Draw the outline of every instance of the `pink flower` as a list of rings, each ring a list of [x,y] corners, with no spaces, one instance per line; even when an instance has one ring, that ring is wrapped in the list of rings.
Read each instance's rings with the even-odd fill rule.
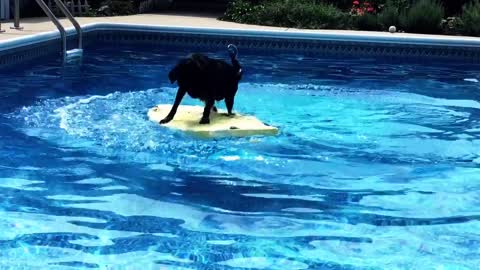
[[[359,1],[353,1],[354,6],[355,5],[359,5]]]
[[[372,7],[368,7],[367,10],[369,12],[373,12],[374,10],[374,8]]]

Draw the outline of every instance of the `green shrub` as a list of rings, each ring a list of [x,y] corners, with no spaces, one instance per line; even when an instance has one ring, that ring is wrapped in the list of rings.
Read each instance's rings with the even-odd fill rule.
[[[319,3],[317,2],[322,2],[326,3],[331,4],[343,10],[349,10],[352,8],[353,4],[353,0],[320,0],[315,2]],[[375,9],[385,4],[386,0],[368,0],[367,2],[371,4]],[[362,0],[361,2],[365,2],[365,1]]]
[[[480,0],[476,0],[469,4],[466,4],[463,9],[463,13],[460,19],[461,23],[460,30],[461,28],[462,33],[468,35],[479,36],[480,34]]]
[[[258,12],[258,9],[263,8],[259,5],[255,4],[250,1],[246,0],[236,0],[230,2],[224,15],[219,19],[223,20],[236,22],[241,23],[256,23],[257,18],[255,17]]]
[[[88,5],[89,3],[90,8],[95,9],[93,10],[100,8],[103,2],[106,2],[102,0],[88,0]]]
[[[343,10],[347,10],[351,8],[352,6],[352,0],[323,0],[322,2],[333,5],[338,8]]]
[[[356,29],[369,31],[380,30],[381,28],[378,22],[378,19],[376,15],[368,13],[360,16],[355,16],[355,23]]]
[[[249,1],[243,0],[237,0],[231,2],[225,14],[221,19],[244,23],[250,23],[264,25],[295,28],[326,29],[324,28],[335,29],[344,28],[347,24],[348,16],[332,5],[326,4],[319,1],[305,0],[275,0],[263,1],[256,6]]]
[[[462,7],[466,4],[473,1],[469,0],[441,0],[441,2],[443,5],[448,16],[453,16],[458,14],[461,13],[462,9]]]
[[[388,0],[381,11],[378,15],[378,22],[380,26],[383,30],[387,30],[391,26],[400,27],[401,23],[401,14],[405,12],[408,7],[408,0]]]
[[[385,30],[389,28],[390,26],[394,26],[399,27],[400,25],[400,21],[401,15],[398,9],[394,7],[386,6],[378,16],[378,20],[381,27]]]
[[[407,12],[406,14],[401,17],[402,25],[406,31],[414,33],[433,34],[441,33],[441,23],[444,16],[444,10],[441,4],[436,0],[418,0]]]
[[[449,17],[446,19],[442,20],[442,30],[444,34],[451,35],[458,35],[462,33],[462,25],[461,21],[459,17]]]
[[[124,15],[128,15],[135,14],[136,12],[132,0],[108,0],[101,2],[101,6],[107,6],[109,7],[109,11],[113,16]]]
[[[173,5],[173,2],[172,2],[165,0],[135,0],[134,3],[134,8],[140,13],[154,12],[168,9],[169,8]]]
[[[269,4],[266,4],[259,14],[261,19],[266,22],[271,21],[280,26],[287,27],[301,28],[320,29],[326,29],[324,28],[335,29],[340,28],[344,26],[346,15],[332,5],[320,4],[312,4],[308,1],[274,1]]]

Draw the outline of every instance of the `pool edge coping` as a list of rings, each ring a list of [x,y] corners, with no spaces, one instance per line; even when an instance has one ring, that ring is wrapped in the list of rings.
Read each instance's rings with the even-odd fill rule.
[[[82,25],[82,31],[85,33],[97,31],[122,31],[149,32],[157,32],[181,34],[199,34],[223,36],[235,36],[286,39],[315,40],[368,43],[413,45],[434,46],[442,46],[472,48],[480,48],[480,38],[472,37],[444,36],[420,35],[414,35],[398,33],[394,34],[378,32],[373,32],[369,35],[364,32],[345,32],[339,31],[338,33],[330,32],[314,32],[311,30],[292,30],[287,29],[279,30],[251,29],[243,29],[212,27],[202,27],[162,25],[155,25],[124,23],[100,22]],[[4,51],[48,41],[60,39],[60,33],[56,30],[0,41],[0,51]],[[77,34],[72,26],[66,29],[67,36],[72,36]]]

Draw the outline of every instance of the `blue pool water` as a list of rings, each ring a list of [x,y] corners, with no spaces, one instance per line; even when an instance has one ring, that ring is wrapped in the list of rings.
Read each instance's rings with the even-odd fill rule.
[[[172,48],[99,47],[87,51],[82,66],[62,66],[55,59],[21,66],[2,72],[0,82],[0,269],[222,269],[229,270],[252,269],[480,269],[480,82],[480,66],[448,63],[425,64],[391,63],[368,59],[317,59],[294,55],[261,56],[242,52],[240,58],[246,72],[237,97],[235,111],[251,114],[281,129],[278,137],[229,138],[214,140],[199,140],[161,127],[145,118],[147,109],[159,103],[172,102],[176,88],[167,82],[167,72],[178,58],[190,51]],[[226,58],[226,51],[210,51],[210,55]],[[183,104],[197,104],[187,98]]]

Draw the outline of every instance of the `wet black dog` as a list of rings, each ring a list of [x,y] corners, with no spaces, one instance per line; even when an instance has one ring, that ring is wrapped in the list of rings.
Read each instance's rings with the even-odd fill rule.
[[[190,97],[202,100],[205,104],[203,115],[199,124],[207,124],[211,122],[209,118],[211,110],[216,111],[215,101],[225,100],[225,102],[229,115],[233,115],[232,111],[235,97],[238,88],[238,84],[242,76],[242,69],[237,59],[238,49],[233,45],[229,45],[228,50],[231,60],[231,64],[224,62],[226,61],[210,58],[201,54],[192,54],[186,58],[180,60],[176,66],[169,72],[169,78],[171,83],[177,82],[179,87],[176,96],[174,104],[169,113],[164,119],[160,121],[160,124],[169,123],[174,117],[178,107],[185,94],[188,93]]]

